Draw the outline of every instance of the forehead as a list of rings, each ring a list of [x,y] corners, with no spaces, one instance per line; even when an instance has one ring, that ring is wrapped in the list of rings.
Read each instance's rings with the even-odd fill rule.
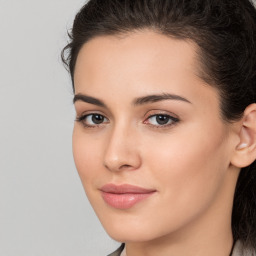
[[[205,99],[209,91],[214,91],[215,98],[219,96],[216,88],[208,85],[200,76],[200,64],[198,60],[198,48],[196,44],[189,40],[182,40],[170,37],[151,31],[143,31],[131,33],[120,36],[103,36],[97,37],[84,44],[78,56],[74,75],[75,93],[85,93],[95,97],[114,99],[124,94],[126,98],[139,97],[148,94],[152,94],[166,92],[181,95],[192,100]],[[205,103],[209,102],[208,98]]]
[[[172,38],[149,30],[129,33],[122,35],[104,36],[100,36],[92,39],[83,46],[78,55],[75,72],[75,81],[86,73],[93,75],[96,70],[98,74],[101,73],[107,72],[111,69],[113,73],[118,68],[120,72],[124,70],[128,77],[131,74],[139,73],[141,74],[145,72],[165,70],[172,71],[180,69],[186,70],[196,75],[199,73],[199,64],[197,56],[198,49],[196,44],[191,41]]]

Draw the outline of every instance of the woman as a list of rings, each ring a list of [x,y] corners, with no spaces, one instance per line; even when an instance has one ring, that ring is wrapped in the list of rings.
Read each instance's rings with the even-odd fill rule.
[[[247,0],[113,0],[104,1],[91,0],[80,10],[75,19],[71,35],[71,41],[63,51],[63,59],[70,71],[74,90],[74,103],[77,115],[73,136],[73,149],[76,166],[88,198],[105,229],[112,238],[124,244],[112,255],[141,256],[146,255],[205,256],[256,255],[256,172],[255,168],[256,150],[256,12],[251,2]]]

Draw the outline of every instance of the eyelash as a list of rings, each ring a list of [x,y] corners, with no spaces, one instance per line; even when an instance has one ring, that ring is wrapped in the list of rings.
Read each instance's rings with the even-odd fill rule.
[[[180,121],[177,117],[173,117],[173,116],[167,114],[163,114],[159,113],[160,114],[154,114],[149,116],[143,123],[151,126],[158,129],[161,128],[167,128],[176,124]],[[90,113],[92,114],[81,115],[83,116],[78,116],[75,121],[82,123],[85,128],[97,128],[104,124],[104,119],[105,121],[106,119],[108,123],[109,122],[108,119],[103,115],[96,113]],[[88,124],[85,122],[88,117],[90,117],[91,116],[92,118],[97,116],[101,118],[103,118],[103,123],[97,124]],[[167,124],[150,124],[149,121],[152,118],[167,118],[168,121]],[[106,124],[106,120],[105,122]]]

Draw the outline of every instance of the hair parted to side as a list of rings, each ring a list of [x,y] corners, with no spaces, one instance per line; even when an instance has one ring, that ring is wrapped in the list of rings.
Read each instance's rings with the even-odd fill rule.
[[[202,78],[210,85],[215,87],[219,90],[221,98],[221,112],[223,119],[228,122],[239,120],[242,116],[245,109],[249,104],[256,102],[256,11],[250,0],[106,0],[90,0],[76,15],[70,37],[70,43],[62,50],[62,59],[70,72],[74,91],[74,74],[77,57],[82,46],[87,42],[95,37],[103,35],[118,35],[145,29],[150,29],[161,34],[180,39],[191,40],[196,43],[199,49],[198,53],[202,71]],[[234,239],[240,240],[245,244],[256,249],[256,166],[255,162],[248,167],[242,169],[238,181],[235,194],[232,219],[232,227]]]

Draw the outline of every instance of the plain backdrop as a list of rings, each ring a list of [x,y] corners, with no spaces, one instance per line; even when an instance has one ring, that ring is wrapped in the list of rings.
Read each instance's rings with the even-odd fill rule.
[[[75,116],[72,101],[72,91],[69,77],[60,60],[60,52],[67,42],[66,32],[71,26],[75,14],[86,1],[78,0],[0,0],[0,256],[104,256],[111,252],[118,247],[118,243],[111,240],[101,226],[86,198],[73,162],[71,144],[72,128]]]
[[[104,256],[116,249],[119,245],[109,238],[101,226],[87,200],[73,162],[71,143],[72,129],[75,116],[72,101],[72,91],[69,77],[60,60],[60,52],[67,42],[66,32],[71,26],[75,14],[86,1],[79,0],[0,0],[0,256]]]

